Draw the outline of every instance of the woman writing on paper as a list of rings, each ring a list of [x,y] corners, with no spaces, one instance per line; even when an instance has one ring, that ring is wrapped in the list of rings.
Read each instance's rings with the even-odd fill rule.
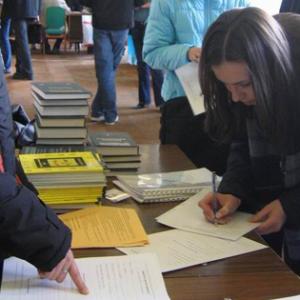
[[[41,277],[62,282],[66,277],[69,274],[81,294],[87,294],[88,290],[84,282],[81,277],[72,253],[70,249],[71,241],[71,235],[70,231],[57,217],[54,212],[42,203],[33,192],[21,184],[17,184],[15,173],[14,138],[10,103],[3,72],[0,72],[0,144],[1,148],[0,155],[0,257],[0,266],[2,260],[10,256],[15,256],[25,260],[36,266]],[[0,70],[3,70],[2,65],[0,61]]]
[[[217,139],[229,140],[233,138],[227,169],[220,184],[216,198],[209,194],[201,200],[199,204],[207,220],[222,223],[230,222],[230,216],[238,209],[255,213],[251,222],[261,222],[257,230],[279,254],[284,250],[285,261],[295,272],[300,273],[300,142],[299,134],[300,126],[300,93],[299,89],[300,59],[300,15],[282,14],[274,18],[258,8],[235,9],[222,14],[210,27],[204,39],[199,75],[207,112],[206,127],[210,135]],[[214,213],[214,200],[218,205],[218,211]]]

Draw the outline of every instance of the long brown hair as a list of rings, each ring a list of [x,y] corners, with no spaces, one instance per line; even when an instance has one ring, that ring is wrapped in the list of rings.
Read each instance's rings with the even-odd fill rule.
[[[298,119],[300,115],[299,93],[293,66],[289,42],[285,31],[275,19],[259,8],[250,7],[243,9],[236,9],[223,13],[210,27],[204,39],[203,43],[199,73],[200,82],[204,98],[205,107],[207,112],[206,127],[211,136],[219,140],[229,140],[233,135],[235,130],[244,119],[249,109],[243,105],[233,103],[229,93],[222,82],[218,81],[212,70],[212,66],[219,65],[223,62],[243,62],[247,64],[256,98],[256,105],[252,108],[260,126],[268,139],[283,150],[292,139],[292,144],[299,128]],[[296,20],[300,27],[300,16]]]

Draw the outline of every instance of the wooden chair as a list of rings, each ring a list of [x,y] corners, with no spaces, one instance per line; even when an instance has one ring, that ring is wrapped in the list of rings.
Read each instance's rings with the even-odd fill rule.
[[[56,39],[60,38],[63,39],[64,45],[64,51],[66,51],[66,41],[67,37],[66,22],[65,10],[63,8],[55,6],[52,6],[47,8],[46,12],[45,25],[45,39]],[[44,46],[44,53],[45,51],[45,44]]]

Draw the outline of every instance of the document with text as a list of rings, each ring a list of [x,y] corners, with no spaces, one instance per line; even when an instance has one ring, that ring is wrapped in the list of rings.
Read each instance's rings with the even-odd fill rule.
[[[148,253],[154,253],[158,256],[161,272],[165,272],[172,271],[225,258],[243,254],[259,250],[266,248],[266,246],[246,238],[241,238],[237,241],[231,241],[184,231],[175,229],[149,235],[150,244],[146,246],[142,247],[118,248],[121,251],[127,254]]]
[[[69,277],[61,284],[38,277],[36,268],[24,261],[14,257],[6,260],[5,259],[0,300],[67,300],[138,300],[142,299],[147,300],[170,300],[166,290],[157,259],[154,254],[139,254],[128,256],[100,257],[76,259],[80,272],[91,292],[87,295],[80,295]]]
[[[237,212],[233,215],[231,220],[226,224],[218,225],[208,222],[203,215],[202,210],[198,205],[199,200],[202,199],[209,190],[204,190],[199,193],[191,197],[182,203],[156,218],[159,223],[175,228],[196,233],[203,234],[225,239],[236,240],[252,230],[259,226],[259,223],[251,223],[249,220],[252,214]]]
[[[72,230],[72,248],[113,247],[135,246],[147,244],[148,240],[147,235],[139,218],[135,210],[131,208],[124,208],[100,206],[79,210],[64,214],[59,216],[62,221]]]
[[[193,62],[186,64],[179,68],[175,70],[175,72],[186,94],[192,110],[195,116],[196,115],[197,115],[204,112],[204,100],[200,86],[199,82],[198,69],[198,63],[194,62]]]

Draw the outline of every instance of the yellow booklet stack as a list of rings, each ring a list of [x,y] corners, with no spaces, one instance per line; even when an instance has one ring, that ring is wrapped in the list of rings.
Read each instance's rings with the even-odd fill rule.
[[[96,203],[101,196],[106,185],[106,179],[103,173],[103,169],[98,156],[91,152],[87,151],[85,152],[70,152],[52,153],[22,154],[19,155],[20,162],[28,178],[34,185],[37,189],[39,193],[39,197],[46,203],[55,208],[77,208],[92,203]]]

